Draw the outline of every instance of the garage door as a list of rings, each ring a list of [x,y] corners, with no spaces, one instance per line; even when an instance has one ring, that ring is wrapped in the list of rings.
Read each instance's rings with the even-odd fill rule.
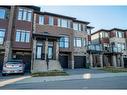
[[[59,58],[60,63],[63,68],[68,68],[68,56],[66,56],[60,55]]]
[[[77,68],[85,68],[86,58],[85,56],[74,56],[74,67]]]
[[[31,69],[31,55],[21,55],[17,54],[16,57],[16,59],[20,60],[24,60],[23,61],[25,64],[25,72],[26,72],[30,73]]]
[[[4,54],[0,54],[0,73],[2,71],[4,59]]]
[[[0,54],[0,73],[2,70],[4,58],[4,54]]]
[[[124,67],[127,68],[127,58],[124,58]]]

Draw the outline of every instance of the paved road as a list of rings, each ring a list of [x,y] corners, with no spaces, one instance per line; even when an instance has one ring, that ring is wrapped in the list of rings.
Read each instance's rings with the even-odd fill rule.
[[[0,88],[1,89],[127,89],[127,76],[125,77],[115,77],[105,78],[101,78],[86,80],[76,80],[60,81],[48,82],[44,82],[28,83],[16,83],[8,85],[5,86]]]
[[[95,74],[104,73],[108,73],[108,72],[94,68],[92,69],[85,69],[82,68],[78,69],[64,69],[64,71],[68,73],[70,75],[74,75],[88,73]]]

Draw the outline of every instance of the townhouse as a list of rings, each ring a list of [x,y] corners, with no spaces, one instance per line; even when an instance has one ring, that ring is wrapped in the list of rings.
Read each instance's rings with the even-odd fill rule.
[[[112,66],[115,67],[127,67],[127,41],[126,39],[127,35],[127,31],[122,29],[114,28],[110,30],[102,29],[97,31],[91,34],[91,43],[93,44],[89,45],[89,49],[90,59],[91,66],[96,67]]]
[[[28,72],[32,71],[33,72],[38,72],[50,70],[62,70],[65,68],[72,68],[70,69],[79,68],[85,68],[87,62],[88,64],[89,62],[89,54],[87,51],[87,45],[91,43],[91,30],[95,27],[88,26],[89,22],[77,20],[76,18],[68,16],[46,12],[41,12],[39,7],[35,6],[0,6],[0,68],[2,71],[2,67],[3,63],[9,60],[16,59],[22,59],[25,64],[25,71]]]

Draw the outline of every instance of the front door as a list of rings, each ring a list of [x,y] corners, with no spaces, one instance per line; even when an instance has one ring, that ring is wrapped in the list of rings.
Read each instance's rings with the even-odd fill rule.
[[[49,61],[51,59],[53,59],[53,42],[48,42],[48,57]]]
[[[48,59],[52,59],[53,57],[53,47],[49,46],[48,49]]]

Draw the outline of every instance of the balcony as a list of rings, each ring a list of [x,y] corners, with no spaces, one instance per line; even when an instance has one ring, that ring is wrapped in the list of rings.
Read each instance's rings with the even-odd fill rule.
[[[102,49],[102,45],[98,44],[90,44],[92,45],[88,45],[87,48],[87,52],[94,53],[99,53],[103,51]]]
[[[126,50],[125,49],[118,47],[112,47],[111,50],[112,53],[122,53]]]

